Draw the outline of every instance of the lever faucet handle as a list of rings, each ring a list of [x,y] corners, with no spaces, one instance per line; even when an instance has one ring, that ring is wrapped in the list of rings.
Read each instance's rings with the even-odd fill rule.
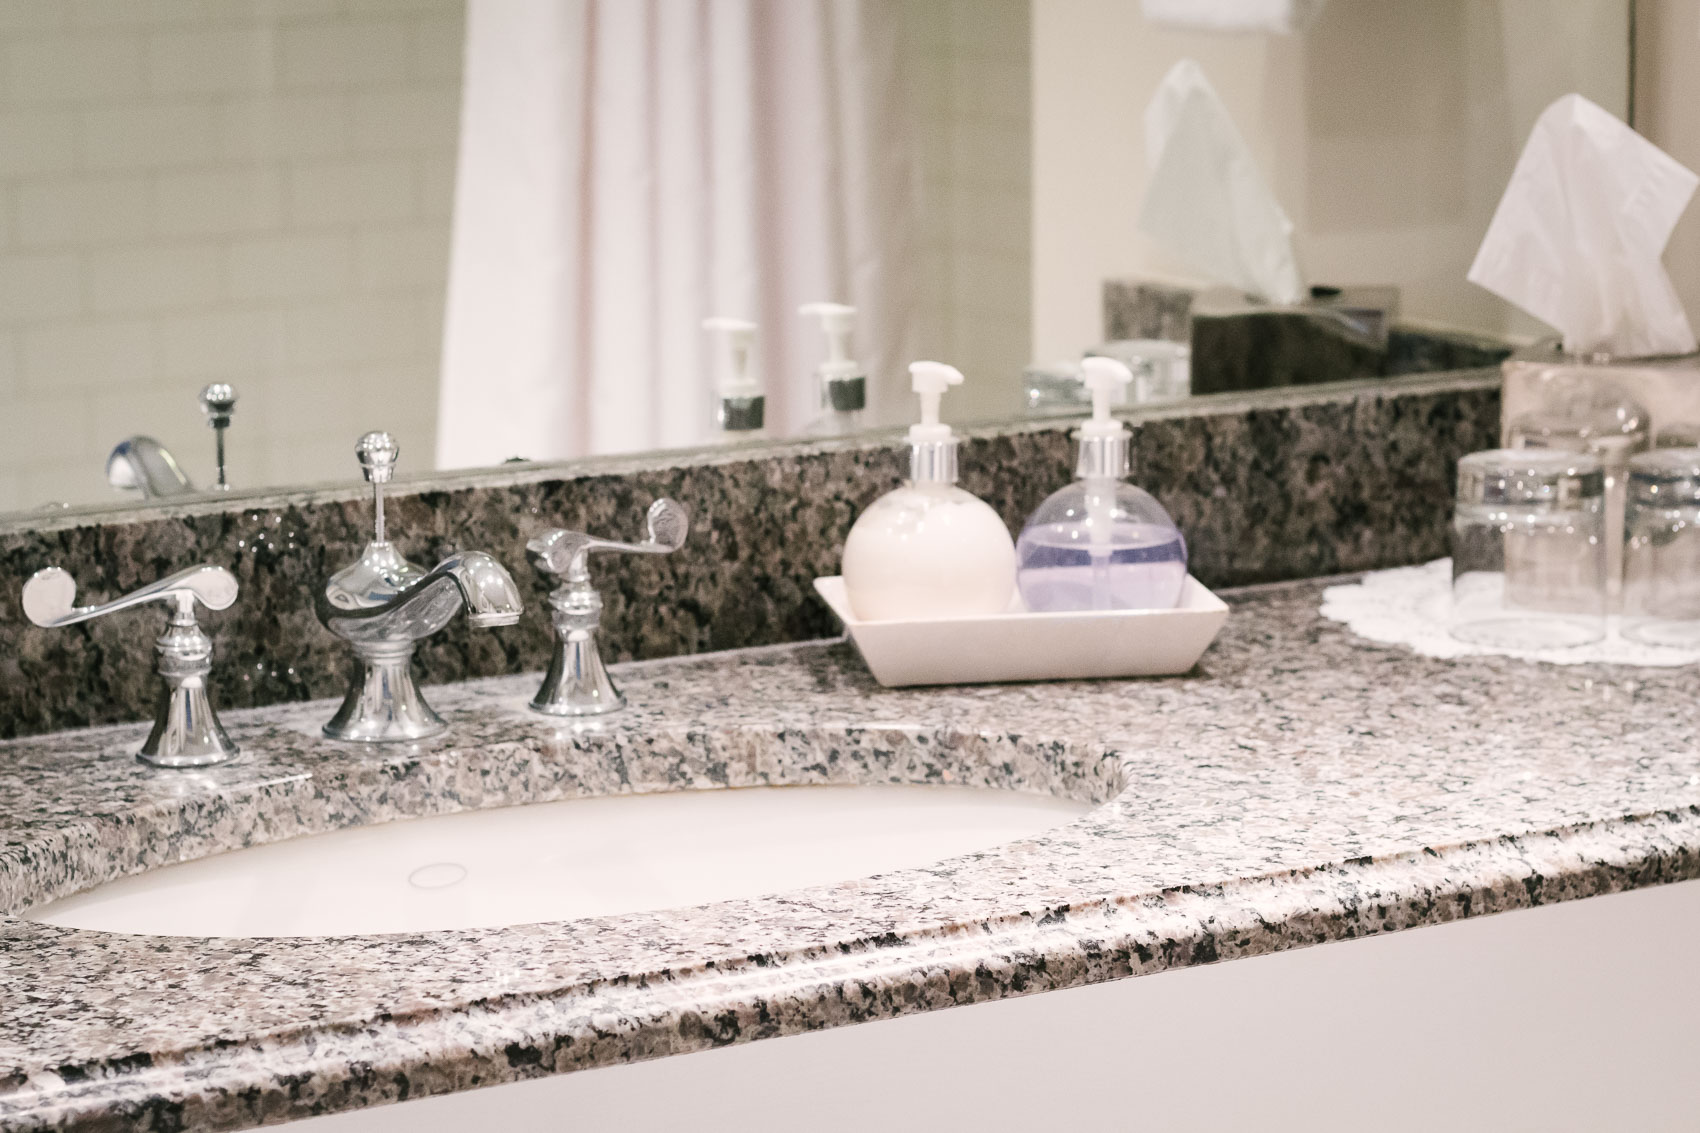
[[[234,604],[239,588],[233,573],[222,567],[202,563],[103,604],[75,607],[76,583],[66,571],[53,566],[37,572],[22,587],[22,607],[28,619],[45,629],[67,626],[154,601],[171,603],[172,612],[164,630],[155,642],[158,673],[166,683],[168,695],[161,698],[152,731],[138,755],[144,761],[163,767],[203,767],[228,761],[239,751],[221,726],[209,696],[206,679],[211,671],[212,643],[195,620],[196,604],[220,611]]]
[[[541,572],[565,576],[565,583],[549,595],[555,638],[550,667],[530,707],[540,713],[558,716],[586,716],[618,711],[626,702],[612,682],[601,659],[597,639],[603,602],[589,581],[588,555],[595,551],[618,551],[649,554],[667,554],[683,545],[689,528],[688,513],[679,502],[664,497],[653,502],[647,513],[648,538],[638,544],[607,540],[556,528],[527,542],[528,557]]]
[[[213,610],[224,610],[234,603],[238,592],[237,580],[228,569],[210,564],[202,564],[179,572],[106,603],[80,607],[74,606],[76,583],[64,569],[51,567],[36,572],[23,586],[22,603],[25,614],[34,624],[46,628],[66,626],[153,601],[170,602],[174,605],[173,624],[195,624],[194,607],[196,603]]]
[[[668,554],[684,544],[689,528],[689,516],[683,505],[672,499],[663,497],[653,501],[647,512],[647,537],[643,542],[633,543],[603,539],[579,532],[557,529],[550,530],[527,542],[528,556],[539,571],[552,574],[564,574],[570,582],[588,581],[588,555],[597,551],[618,551],[631,553]]]

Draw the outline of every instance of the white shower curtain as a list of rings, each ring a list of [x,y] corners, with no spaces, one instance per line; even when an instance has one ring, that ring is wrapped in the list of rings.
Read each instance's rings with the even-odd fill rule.
[[[796,316],[797,304],[814,298],[851,302],[862,311],[856,340],[870,372],[870,402],[892,395],[911,347],[916,165],[905,128],[894,0],[469,0],[466,67],[437,441],[438,467],[448,468],[702,443],[712,434],[712,345],[698,324],[711,313],[758,320],[769,428],[794,432],[815,412],[810,370],[822,351],[820,332]]]

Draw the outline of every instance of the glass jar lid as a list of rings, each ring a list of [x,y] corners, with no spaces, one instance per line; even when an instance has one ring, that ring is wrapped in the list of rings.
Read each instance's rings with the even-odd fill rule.
[[[1494,449],[1467,455],[1458,461],[1457,502],[1460,507],[1511,504],[1547,509],[1563,509],[1603,500],[1604,476],[1599,458],[1589,454],[1546,448]]]
[[[1654,507],[1676,507],[1700,504],[1700,448],[1667,447],[1634,456],[1629,463],[1628,490],[1630,498],[1642,505]]]
[[[1512,419],[1505,436],[1512,447],[1566,448],[1575,451],[1596,452],[1619,461],[1648,447],[1649,415],[1645,408],[1612,387],[1598,382],[1557,382],[1544,394],[1542,407]]]

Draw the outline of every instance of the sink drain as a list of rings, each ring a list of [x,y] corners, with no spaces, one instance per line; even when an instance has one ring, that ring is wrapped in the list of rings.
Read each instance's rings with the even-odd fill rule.
[[[467,877],[468,869],[459,863],[443,862],[428,864],[417,868],[408,876],[408,883],[417,889],[432,890],[448,888],[461,882]]]

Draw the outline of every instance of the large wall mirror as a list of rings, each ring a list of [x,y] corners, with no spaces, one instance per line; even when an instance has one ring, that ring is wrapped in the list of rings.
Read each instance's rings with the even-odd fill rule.
[[[400,439],[407,472],[777,439],[912,420],[906,362],[935,357],[968,376],[945,401],[948,420],[979,423],[1056,410],[1071,364],[1112,338],[1188,341],[1185,318],[1315,307],[1385,351],[1390,325],[1468,343],[1524,340],[1542,330],[1463,278],[1530,126],[1552,98],[1574,91],[1630,117],[1630,0],[1334,0],[1262,5],[1095,0],[0,0],[0,394],[8,441],[0,451],[0,513],[119,504],[216,486],[215,440],[223,438],[226,483],[238,491],[351,479],[355,437],[381,427]],[[1185,143],[1208,159],[1234,148],[1289,225],[1296,295],[1256,295],[1222,277],[1214,197],[1162,163]],[[799,313],[814,301],[855,306],[849,352],[865,375],[860,414],[823,404],[817,376],[837,313]],[[721,429],[723,397],[747,409],[744,376],[764,389],[761,433]],[[1216,110],[1200,114],[1175,93],[1201,76]],[[1191,387],[1153,379],[1132,397],[1179,398]],[[755,323],[755,331],[703,329],[714,317]]]

